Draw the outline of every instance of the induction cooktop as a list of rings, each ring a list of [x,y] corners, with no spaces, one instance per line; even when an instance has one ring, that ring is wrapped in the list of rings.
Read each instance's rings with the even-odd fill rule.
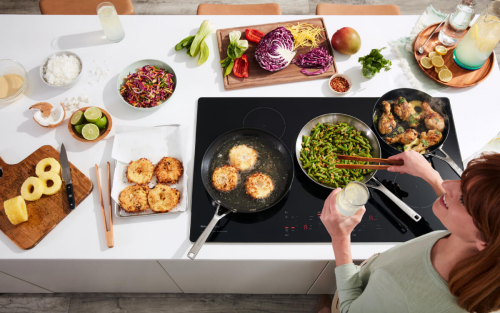
[[[331,238],[320,220],[320,216],[324,202],[331,190],[315,184],[304,174],[296,160],[294,148],[298,133],[307,122],[316,117],[328,113],[344,113],[358,118],[373,128],[371,118],[374,105],[378,98],[200,98],[198,102],[190,238],[192,242],[196,241],[214,215],[216,207],[204,187],[201,177],[201,164],[204,153],[213,141],[226,132],[239,128],[246,127],[256,128],[268,131],[281,139],[291,152],[295,164],[295,176],[290,190],[286,197],[273,207],[265,211],[257,213],[232,213],[221,219],[208,239],[210,242],[330,242]],[[400,198],[422,216],[422,221],[415,222],[405,214],[384,195],[370,188],[371,196],[366,206],[366,212],[361,222],[352,233],[352,242],[402,242],[435,230],[446,229],[432,212],[432,204],[437,198],[432,188],[421,179],[407,175],[379,170],[374,176]],[[443,146],[443,150],[461,167],[463,167],[449,99],[443,97],[444,109],[449,116],[450,126],[449,135]],[[441,160],[430,158],[431,165],[446,179],[453,180],[459,178],[449,166]],[[383,149],[381,157],[386,158],[391,155]]]

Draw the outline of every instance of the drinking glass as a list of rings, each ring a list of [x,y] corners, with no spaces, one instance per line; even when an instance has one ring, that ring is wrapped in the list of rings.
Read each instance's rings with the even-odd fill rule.
[[[368,189],[365,184],[357,181],[351,181],[338,193],[336,198],[337,204],[337,208],[340,213],[345,216],[351,216],[355,214],[367,202],[369,197],[369,193]]]
[[[454,50],[453,55],[454,60],[458,66],[468,70],[476,70],[482,67],[491,54],[496,45],[500,40],[500,1],[492,0]]]
[[[108,40],[115,43],[119,42],[124,39],[125,35],[124,31],[122,26],[117,12],[113,4],[109,2],[102,2],[97,7],[97,13],[99,17],[103,30]]]

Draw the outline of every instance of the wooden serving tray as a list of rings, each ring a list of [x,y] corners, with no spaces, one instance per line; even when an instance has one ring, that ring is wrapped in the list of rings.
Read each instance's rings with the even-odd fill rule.
[[[249,63],[249,78],[241,78],[235,77],[232,73],[223,79],[225,89],[230,90],[270,85],[312,80],[329,78],[338,71],[334,59],[333,64],[326,72],[319,75],[309,76],[300,73],[301,68],[294,64],[290,64],[282,70],[275,72],[268,71],[260,67],[254,57],[254,54],[258,44],[253,42],[249,41],[249,46],[245,53],[247,55]],[[280,26],[284,26],[288,24],[307,23],[325,30],[323,33],[324,37],[320,39],[319,46],[325,47],[330,55],[334,56],[333,51],[323,18],[312,18],[300,20],[249,26],[221,29],[217,29],[217,37],[220,57],[223,61],[227,56],[227,48],[230,42],[229,37],[229,33],[236,30],[242,33],[241,39],[246,39],[245,34],[245,29],[250,28],[261,31],[265,34]],[[295,59],[298,55],[307,53],[311,47],[302,47],[296,50]],[[313,72],[318,69],[307,69]],[[225,70],[221,68],[223,76]]]
[[[38,201],[26,201],[28,216],[28,221],[17,225],[12,225],[6,215],[3,205],[4,201],[20,195],[20,190],[23,183],[28,177],[32,176],[36,177],[35,168],[38,162],[43,159],[48,157],[52,157],[59,161],[60,159],[60,153],[51,146],[46,145],[41,147],[21,162],[13,165],[6,164],[0,157],[0,166],[3,171],[3,175],[0,179],[0,230],[20,248],[25,250],[30,249],[37,245],[49,232],[71,212],[69,208],[64,181],[61,190],[54,195],[49,196],[43,195]],[[90,194],[93,188],[92,181],[70,163],[71,173],[76,207]]]
[[[445,86],[457,88],[463,88],[476,85],[482,82],[492,71],[495,63],[495,57],[493,52],[485,63],[480,69],[472,71],[463,69],[457,65],[453,59],[453,51],[456,46],[447,47],[448,53],[443,57],[445,64],[452,73],[453,77],[450,82],[443,82],[439,80],[438,75],[433,68],[429,69],[425,69],[420,63],[420,59],[427,56],[438,45],[442,45],[438,39],[438,30],[424,47],[424,52],[421,54],[417,53],[419,48],[432,33],[439,23],[435,23],[422,30],[417,37],[414,43],[414,55],[418,65],[425,74],[436,82]],[[462,37],[466,35],[466,31]]]

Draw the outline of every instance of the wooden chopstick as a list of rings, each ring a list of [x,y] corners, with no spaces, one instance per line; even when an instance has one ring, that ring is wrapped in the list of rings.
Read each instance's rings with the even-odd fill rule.
[[[337,155],[337,158],[341,160],[363,161],[368,162],[378,163],[382,163],[394,165],[404,165],[404,161],[402,160],[392,160],[380,158],[371,158],[355,156],[341,155]]]
[[[392,165],[371,165],[353,164],[335,164],[335,168],[346,169],[376,169],[385,170],[391,166]]]
[[[108,184],[109,200],[110,222],[110,230],[108,230],[106,219],[101,186],[99,175],[99,169],[97,164],[95,164],[95,168],[96,172],[98,188],[99,192],[100,199],[103,218],[104,227],[106,236],[106,240],[108,248],[110,248],[114,247],[113,233],[112,222],[111,208],[110,187],[111,185],[110,180],[110,176],[109,161],[108,164]]]

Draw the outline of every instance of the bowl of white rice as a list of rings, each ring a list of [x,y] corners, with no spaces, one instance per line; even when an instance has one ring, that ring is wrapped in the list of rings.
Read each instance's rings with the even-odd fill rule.
[[[45,58],[40,67],[40,75],[43,82],[49,86],[54,87],[58,87],[69,88],[76,84],[80,77],[83,69],[83,64],[80,57],[75,53],[68,51],[60,51],[52,54],[46,58]]]

